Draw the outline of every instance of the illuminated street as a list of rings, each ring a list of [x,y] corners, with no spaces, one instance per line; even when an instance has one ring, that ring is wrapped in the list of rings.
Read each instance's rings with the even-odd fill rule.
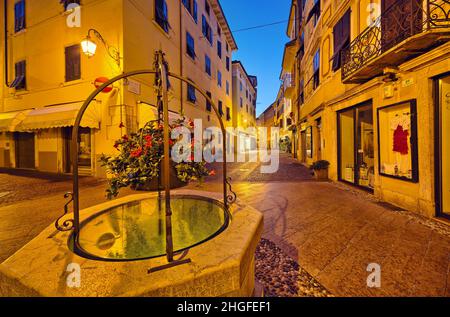
[[[364,192],[334,183],[313,181],[309,170],[282,153],[279,172],[272,175],[260,175],[258,163],[230,164],[233,181],[233,189],[237,192],[239,200],[246,202],[262,211],[265,217],[263,238],[273,242],[335,296],[450,296],[450,278],[449,274],[450,231],[446,225],[401,211],[391,206],[385,206]],[[64,204],[63,193],[71,188],[69,180],[54,180],[9,176],[2,177],[1,192],[11,191],[0,199],[0,241],[1,249],[0,260],[6,259],[40,232],[58,217]],[[84,179],[81,184],[82,208],[104,201],[105,183]],[[365,283],[368,275],[367,266],[372,262],[381,264],[382,289],[369,289]],[[220,191],[220,177],[215,177],[202,187],[212,191]],[[27,188],[27,196],[17,196],[14,202],[10,199],[22,191],[10,184],[20,184],[20,188]],[[134,192],[128,190],[124,195]],[[197,185],[191,185],[195,190]]]

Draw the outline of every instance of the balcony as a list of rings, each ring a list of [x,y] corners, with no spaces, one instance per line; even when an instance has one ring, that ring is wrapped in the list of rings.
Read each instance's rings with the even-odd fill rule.
[[[284,94],[285,98],[292,99],[293,99],[295,92],[295,76],[292,74],[288,74],[285,74],[283,78],[283,84]]]
[[[399,0],[386,10],[367,28],[344,49],[341,56],[342,60],[342,81],[347,84],[364,82],[383,73],[383,69],[387,67],[394,67],[439,45],[450,39],[450,0]]]

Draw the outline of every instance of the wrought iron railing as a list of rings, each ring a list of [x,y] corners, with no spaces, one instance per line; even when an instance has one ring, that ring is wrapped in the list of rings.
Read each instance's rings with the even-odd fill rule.
[[[342,60],[342,78],[345,79],[374,59],[380,56],[405,40],[415,35],[429,30],[440,29],[450,29],[450,0],[399,0],[388,8],[367,28],[344,49],[341,56]]]

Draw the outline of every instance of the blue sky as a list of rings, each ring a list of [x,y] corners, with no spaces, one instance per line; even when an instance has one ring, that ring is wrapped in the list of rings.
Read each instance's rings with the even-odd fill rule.
[[[257,116],[261,113],[275,100],[280,84],[279,77],[284,46],[289,40],[286,34],[287,22],[284,23],[256,29],[234,33],[239,49],[233,56],[233,60],[240,60],[250,75],[256,75],[258,78],[258,93]],[[291,0],[222,0],[220,1],[232,31],[275,22],[288,20]]]

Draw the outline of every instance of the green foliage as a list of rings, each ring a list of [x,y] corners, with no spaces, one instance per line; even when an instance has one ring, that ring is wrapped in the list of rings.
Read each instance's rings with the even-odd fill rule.
[[[153,179],[158,177],[160,170],[160,164],[163,159],[164,148],[163,127],[155,122],[150,122],[136,133],[128,135],[124,135],[121,139],[116,141],[114,147],[119,152],[118,155],[112,156],[103,154],[100,159],[102,166],[106,168],[107,173],[112,177],[109,180],[109,186],[106,191],[108,200],[118,196],[121,188],[129,187],[135,189],[140,186],[147,184]],[[182,182],[197,181],[202,182],[205,177],[215,173],[208,170],[205,162],[183,162],[174,165],[177,172],[177,176]],[[174,122],[170,127],[171,130],[182,126],[190,129],[194,128],[192,120],[187,121],[183,118]],[[174,143],[173,140],[169,140],[171,150]],[[195,144],[191,143],[192,152]]]

